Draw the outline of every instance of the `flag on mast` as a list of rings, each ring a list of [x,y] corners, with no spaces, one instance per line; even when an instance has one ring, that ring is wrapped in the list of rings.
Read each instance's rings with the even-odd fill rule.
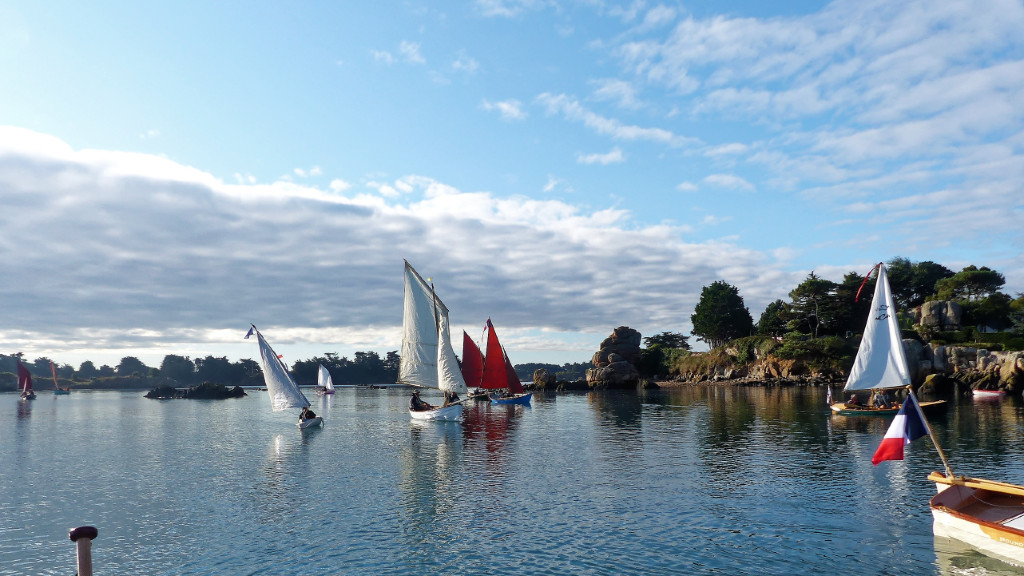
[[[914,398],[913,394],[909,394],[900,409],[890,426],[872,459],[872,463],[876,465],[885,460],[902,460],[904,456],[904,446],[919,438],[928,434],[926,426],[921,416],[921,412]]]

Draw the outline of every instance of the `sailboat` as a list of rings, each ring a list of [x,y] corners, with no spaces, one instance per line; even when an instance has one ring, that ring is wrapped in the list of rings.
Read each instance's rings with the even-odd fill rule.
[[[268,393],[271,400],[272,410],[276,412],[292,408],[299,408],[303,409],[296,426],[301,429],[305,429],[324,424],[322,418],[318,416],[307,416],[310,403],[303,394],[283,363],[258,330],[253,325],[246,337],[247,339],[255,332],[259,344],[263,374]]]
[[[32,388],[32,379],[29,370],[17,359],[18,388],[22,391],[21,396],[21,400],[32,400],[36,398],[36,396]]]
[[[316,392],[319,395],[333,395],[335,391],[330,373],[321,363],[318,370],[318,382]]]
[[[483,368],[484,358],[482,353],[479,348],[470,336],[463,330],[463,351],[461,368],[464,380],[468,386],[474,386],[468,393],[469,398],[475,400],[484,400],[491,401],[485,389],[480,388],[483,377]]]
[[[50,362],[50,366],[55,388],[54,389],[54,395],[70,395],[70,388],[68,387],[63,388],[59,386],[57,374],[56,369],[56,365],[52,362]]]
[[[876,269],[877,277],[869,315],[854,363],[843,392],[865,392],[874,390],[878,398],[884,397],[884,391],[909,387],[911,383],[909,370],[902,342],[902,337],[892,294],[883,263],[879,263],[865,277],[864,283]],[[849,401],[832,403],[830,407],[836,414],[848,416],[857,415],[893,416],[899,412],[900,404],[893,402],[864,402],[854,394]],[[920,408],[926,412],[945,409],[945,401],[920,402]]]
[[[492,403],[503,404],[529,404],[533,393],[526,393],[507,356],[496,335],[492,322],[489,318],[486,323],[486,349],[481,387],[491,391],[490,396]]]
[[[448,316],[449,310],[435,293],[432,284],[428,284],[405,260],[404,285],[403,337],[398,383],[423,388],[436,389],[447,393],[466,394],[467,387],[459,368],[456,356],[451,344]],[[414,395],[414,403],[422,404],[422,409],[414,410],[410,404],[410,417],[419,420],[436,420],[461,421],[463,413],[462,403],[433,406],[418,400],[418,391]]]

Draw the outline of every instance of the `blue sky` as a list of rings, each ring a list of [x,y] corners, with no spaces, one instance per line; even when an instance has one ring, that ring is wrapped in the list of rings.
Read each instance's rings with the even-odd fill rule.
[[[0,213],[0,349],[77,365],[84,359],[113,364],[129,354],[157,366],[165,354],[256,358],[255,344],[240,339],[253,321],[286,359],[399,349],[403,258],[432,280],[451,311],[453,328],[477,336],[490,316],[514,361],[586,362],[613,327],[627,324],[645,334],[690,331],[689,319],[702,287],[721,279],[738,287],[755,320],[770,301],[786,296],[810,271],[833,280],[896,256],[939,262],[956,271],[970,263],[1003,271],[1010,295],[1024,290],[1024,34],[1024,6],[1019,1],[921,2],[581,2],[488,0],[475,2],[175,2],[4,2],[0,8]]]

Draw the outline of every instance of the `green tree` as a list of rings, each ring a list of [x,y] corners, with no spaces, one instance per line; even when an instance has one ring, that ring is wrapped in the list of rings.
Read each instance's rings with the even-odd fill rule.
[[[162,376],[175,380],[181,383],[190,384],[195,381],[195,365],[190,358],[177,355],[166,355],[161,364],[160,368],[160,372]]]
[[[788,294],[792,301],[791,312],[799,327],[806,327],[808,331],[814,338],[818,337],[823,328],[827,328],[835,321],[836,301],[836,290],[838,285],[834,282],[818,277],[812,271],[800,285]]]
[[[643,338],[644,346],[649,347],[656,345],[666,348],[689,350],[688,337],[680,333],[668,332],[662,332],[662,333]]]
[[[757,333],[763,335],[775,337],[782,336],[787,332],[787,324],[789,317],[789,306],[780,299],[768,304],[768,305],[761,315],[757,325]]]
[[[89,379],[97,377],[99,374],[99,370],[97,369],[92,361],[87,360],[82,362],[77,372],[77,375],[82,378]]]
[[[717,281],[708,286],[703,287],[700,299],[691,317],[692,333],[713,348],[719,347],[732,339],[750,335],[753,330],[753,320],[737,288],[723,281]]]
[[[122,358],[116,369],[117,375],[124,376],[128,376],[136,373],[142,376],[148,376],[151,370],[142,362],[138,358],[131,356],[127,356]]]
[[[1005,283],[1005,277],[1000,273],[983,266],[979,268],[972,265],[965,268],[951,277],[940,280],[936,285],[939,299],[946,300],[978,301],[998,291]]]

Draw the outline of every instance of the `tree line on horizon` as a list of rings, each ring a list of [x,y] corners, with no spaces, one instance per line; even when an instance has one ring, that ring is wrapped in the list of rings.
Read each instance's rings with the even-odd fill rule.
[[[691,317],[691,335],[714,350],[740,341],[747,349],[768,338],[780,342],[780,355],[815,354],[844,361],[850,358],[868,315],[875,280],[850,271],[838,283],[819,277],[813,271],[788,294],[791,301],[776,300],[768,304],[755,323],[737,288],[721,280],[704,287]],[[975,342],[982,337],[995,348],[1024,349],[1024,293],[1013,298],[1000,290],[1005,283],[1004,275],[987,267],[967,266],[958,273],[932,261],[914,262],[898,256],[886,263],[886,270],[906,335],[944,343]],[[91,361],[83,361],[77,370],[69,364],[53,362],[59,380],[73,382],[110,382],[114,388],[118,379],[132,378],[144,380],[163,377],[186,387],[212,381],[227,386],[263,386],[261,366],[249,358],[233,362],[224,357],[194,358],[172,354],[165,356],[159,367],[149,367],[136,357],[126,356],[115,366],[97,366]],[[318,366],[323,363],[337,385],[397,382],[400,357],[397,351],[389,351],[383,357],[372,352],[356,352],[352,359],[332,353],[294,362],[290,370],[300,386],[315,385]],[[690,356],[689,336],[670,331],[645,337],[638,368],[643,376],[665,376],[678,369],[679,363]],[[962,329],[954,333],[921,334],[907,316],[908,311],[930,300],[949,300],[959,303],[963,310]],[[582,380],[591,362],[562,364],[524,363],[513,366],[521,379],[528,382],[536,369],[544,368],[561,380]],[[0,389],[15,389],[17,355],[0,355]],[[51,359],[42,356],[32,361],[21,360],[35,378],[51,379]]]

